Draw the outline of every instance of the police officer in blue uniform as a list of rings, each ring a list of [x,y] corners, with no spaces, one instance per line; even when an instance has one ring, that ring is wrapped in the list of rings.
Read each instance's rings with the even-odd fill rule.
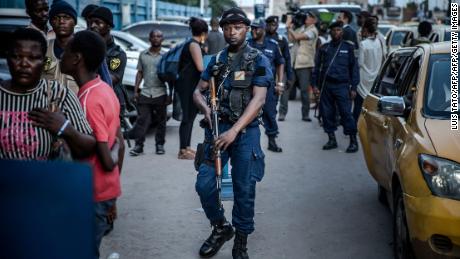
[[[337,143],[334,131],[338,130],[335,123],[336,107],[338,107],[345,135],[349,135],[350,139],[350,143],[346,151],[348,153],[358,152],[358,145],[356,137],[357,129],[356,122],[353,117],[351,111],[351,102],[356,96],[356,88],[359,82],[359,70],[357,60],[354,54],[355,47],[353,42],[343,40],[343,22],[333,22],[329,27],[332,41],[323,45],[317,53],[315,60],[315,66],[313,76],[313,87],[315,92],[320,94],[320,110],[323,120],[323,127],[329,138],[328,142],[323,146],[323,150],[328,150],[337,148]]]
[[[274,152],[282,152],[282,149],[277,144],[275,139],[279,133],[276,119],[278,98],[282,93],[284,89],[283,77],[284,75],[284,65],[285,61],[282,55],[278,44],[276,40],[265,37],[266,31],[266,25],[263,19],[260,18],[253,21],[251,25],[251,30],[252,38],[248,41],[250,46],[259,50],[270,60],[271,67],[273,75],[276,75],[276,87],[274,81],[270,88],[268,88],[267,97],[263,112],[262,118],[264,123],[265,133],[268,137],[269,141],[268,149]]]
[[[241,9],[235,7],[224,12],[220,21],[228,47],[214,56],[203,73],[194,93],[194,102],[205,116],[205,124],[211,124],[210,112],[205,96],[209,89],[209,83],[213,75],[215,80],[220,104],[219,119],[219,130],[221,134],[217,140],[213,141],[210,125],[205,129],[204,160],[199,166],[196,184],[196,189],[206,215],[212,225],[213,229],[211,234],[201,247],[199,253],[201,257],[210,257],[216,254],[225,242],[229,240],[235,235],[234,245],[232,251],[233,259],[245,259],[249,258],[247,251],[247,238],[254,230],[254,209],[256,182],[261,181],[264,174],[264,154],[260,145],[259,115],[266,99],[267,88],[271,86],[273,78],[269,60],[261,53],[247,44],[246,39],[246,34],[249,30],[250,21]],[[230,158],[232,169],[231,173],[233,182],[234,200],[231,224],[225,219],[223,207],[219,204],[212,149],[221,149],[222,165],[226,164]]]
[[[278,120],[280,121],[284,121],[288,110],[288,103],[290,87],[292,87],[294,78],[294,74],[291,61],[291,56],[289,47],[289,43],[286,37],[278,33],[277,31],[279,27],[279,16],[270,16],[265,20],[266,24],[266,37],[272,39],[276,40],[278,44],[283,57],[285,60],[285,72],[286,82],[283,94],[281,95],[280,100]]]

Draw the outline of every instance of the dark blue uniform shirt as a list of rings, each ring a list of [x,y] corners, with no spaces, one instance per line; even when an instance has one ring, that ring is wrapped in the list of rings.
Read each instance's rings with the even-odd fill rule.
[[[278,44],[276,40],[271,39],[267,37],[265,37],[263,44],[260,44],[256,43],[256,41],[252,39],[248,40],[250,46],[259,50],[260,51],[269,59],[272,70],[273,75],[275,78],[276,74],[276,67],[282,64],[285,64],[285,61],[282,55]]]
[[[273,75],[271,70],[267,69],[270,65],[270,61],[263,55],[259,55],[255,60],[255,72],[252,78],[250,85],[252,86],[265,87],[269,88],[273,81]],[[211,59],[208,65],[201,75],[201,79],[205,81],[210,81],[212,74],[212,68],[216,63],[216,58],[218,54],[215,54]],[[229,75],[223,83],[223,87],[227,90],[231,90],[233,83],[235,79],[235,74],[233,70]],[[228,58],[228,46],[222,50],[219,59],[220,63],[226,63]],[[249,126],[256,126],[259,124],[256,118]],[[220,105],[228,108],[230,103],[221,103]]]
[[[323,83],[323,79],[332,84],[341,84],[351,86],[354,91],[359,83],[359,69],[357,60],[354,54],[354,47],[352,43],[343,40],[338,42],[330,42],[323,45],[316,54],[314,71],[312,77],[313,86],[317,87],[321,87]]]
[[[272,35],[266,35],[266,37],[277,41],[278,44],[283,57],[285,61],[285,68],[286,76],[287,80],[293,80],[293,76],[294,76],[292,68],[290,51],[289,48],[289,43],[286,37],[282,36],[277,33],[276,33]]]

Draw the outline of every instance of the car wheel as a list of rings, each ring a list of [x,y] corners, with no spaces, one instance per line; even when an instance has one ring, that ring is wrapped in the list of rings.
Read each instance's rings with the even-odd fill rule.
[[[398,188],[395,193],[394,213],[393,230],[393,235],[394,257],[396,259],[413,259],[414,257],[412,250],[408,228],[406,219],[406,215],[403,196],[402,192],[400,188]]]
[[[388,206],[388,201],[385,188],[383,188],[380,184],[376,185],[378,186],[378,201],[383,205]]]

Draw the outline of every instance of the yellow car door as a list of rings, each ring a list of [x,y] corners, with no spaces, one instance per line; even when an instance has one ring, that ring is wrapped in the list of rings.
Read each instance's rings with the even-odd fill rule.
[[[391,134],[388,135],[388,148],[387,153],[389,160],[389,168],[390,178],[392,173],[397,171],[396,167],[402,151],[405,145],[413,135],[413,130],[408,122],[409,120],[410,111],[415,102],[414,97],[418,80],[418,76],[424,52],[421,48],[416,48],[404,53],[411,55],[405,58],[395,83],[398,89],[398,96],[403,97],[406,101],[406,113],[402,116],[388,116],[391,127]],[[417,159],[416,157],[410,159]]]
[[[392,116],[383,115],[378,109],[379,98],[383,96],[394,96],[398,95],[398,79],[403,68],[413,50],[413,48],[408,50],[399,50],[391,54],[386,61],[378,76],[370,93],[366,98],[363,104],[362,118],[359,122],[359,128],[361,140],[368,168],[371,174],[381,186],[388,189],[390,184],[393,164],[390,156],[393,146],[393,137],[394,131],[391,125]]]

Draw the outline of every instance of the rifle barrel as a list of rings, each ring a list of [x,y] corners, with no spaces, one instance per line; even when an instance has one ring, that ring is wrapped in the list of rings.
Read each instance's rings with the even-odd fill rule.
[[[211,110],[212,130],[214,143],[218,139],[219,135],[218,120],[218,114],[217,97],[216,95],[217,91],[214,77],[211,77],[210,84],[210,98]],[[218,203],[219,207],[222,207],[221,194],[220,195],[221,189],[222,163],[221,158],[221,151],[215,148],[214,144],[214,156],[215,154],[214,161],[216,173],[216,177],[218,197]]]

